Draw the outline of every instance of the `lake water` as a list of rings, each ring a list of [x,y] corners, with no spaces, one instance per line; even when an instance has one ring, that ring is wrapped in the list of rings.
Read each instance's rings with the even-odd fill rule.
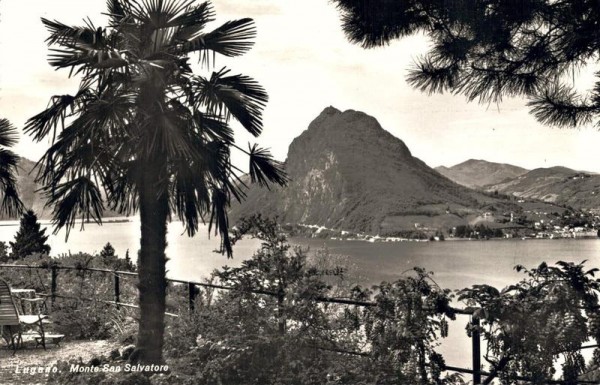
[[[294,238],[291,242],[314,250],[325,247],[333,254],[346,255],[348,263],[358,275],[362,285],[372,285],[383,280],[394,281],[404,274],[410,274],[410,269],[416,266],[423,267],[434,272],[434,278],[441,287],[458,289],[484,283],[501,288],[516,281],[523,276],[512,269],[517,263],[532,268],[543,261],[553,263],[560,260],[578,262],[586,260],[589,267],[600,267],[600,239],[510,240],[423,242],[372,243],[368,242]],[[181,223],[174,222],[169,225],[167,256],[171,259],[167,265],[169,277],[197,281],[208,276],[213,269],[226,265],[234,266],[253,254],[259,245],[258,241],[249,239],[239,242],[234,249],[234,258],[229,260],[225,256],[212,252],[220,246],[218,236],[208,237],[206,228],[201,229],[198,235],[192,238],[188,238]],[[107,223],[102,226],[86,225],[84,232],[74,228],[66,242],[64,230],[49,238],[52,256],[70,252],[99,252],[107,242],[111,243],[119,256],[123,257],[127,249],[134,261],[139,247],[139,222],[135,219],[129,222]],[[440,350],[449,365],[470,366],[470,340],[465,336],[464,327],[468,319],[464,316],[459,316],[457,321],[450,324],[450,336],[443,344]],[[0,227],[0,241],[8,242],[13,239],[18,227],[18,222],[4,222]],[[51,232],[48,224],[43,224],[47,229]]]

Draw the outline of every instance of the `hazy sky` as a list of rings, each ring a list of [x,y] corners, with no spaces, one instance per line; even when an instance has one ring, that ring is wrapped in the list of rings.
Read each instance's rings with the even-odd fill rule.
[[[260,144],[271,148],[276,158],[284,161],[289,145],[324,108],[331,105],[341,110],[356,109],[376,117],[385,129],[405,141],[413,154],[432,166],[456,164],[470,158],[510,163],[529,168],[563,165],[572,168],[600,172],[596,154],[600,139],[600,132],[592,128],[561,130],[540,125],[528,112],[522,99],[508,99],[499,105],[481,105],[466,102],[463,96],[440,95],[428,96],[412,89],[405,82],[406,70],[418,55],[427,51],[427,40],[421,37],[405,39],[384,48],[364,50],[347,42],[341,30],[337,10],[326,0],[214,0],[217,19],[213,27],[228,19],[251,17],[256,21],[258,33],[255,48],[242,58],[217,58],[217,69],[225,65],[235,72],[252,76],[266,88],[271,98],[265,112],[263,135],[257,140]],[[104,21],[105,0],[0,0],[0,117],[9,118],[19,129],[28,118],[45,108],[51,94],[75,93],[78,81],[68,79],[68,70],[54,71],[46,62],[48,51],[44,41],[47,36],[39,17],[55,19],[68,24],[83,24],[82,19],[89,16],[98,26]],[[17,149],[24,156],[36,161],[49,143],[34,144],[23,135]],[[241,134],[238,141],[245,143],[251,138]],[[592,78],[584,77],[580,84],[586,85]]]

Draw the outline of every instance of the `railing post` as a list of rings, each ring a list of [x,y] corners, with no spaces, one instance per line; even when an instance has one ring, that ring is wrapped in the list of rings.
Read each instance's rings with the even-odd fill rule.
[[[120,307],[119,302],[120,304],[120,278],[116,271],[114,273],[114,299],[116,306],[117,309],[121,308]]]
[[[56,296],[57,286],[57,278],[58,270],[56,265],[53,265],[51,269],[51,306],[53,309],[54,305]]]
[[[197,293],[196,290],[196,285],[192,282],[188,282],[188,289],[189,309],[192,313],[195,309],[195,301]]]
[[[481,358],[480,335],[479,328],[480,324],[479,319],[474,314],[471,319],[471,323],[472,353],[472,357],[473,379],[473,384],[476,385],[481,384]]]

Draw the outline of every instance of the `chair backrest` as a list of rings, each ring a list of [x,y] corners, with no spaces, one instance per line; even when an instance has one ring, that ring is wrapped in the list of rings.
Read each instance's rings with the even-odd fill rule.
[[[18,312],[11,294],[10,287],[6,281],[0,279],[0,326],[15,325],[19,325],[19,317]]]

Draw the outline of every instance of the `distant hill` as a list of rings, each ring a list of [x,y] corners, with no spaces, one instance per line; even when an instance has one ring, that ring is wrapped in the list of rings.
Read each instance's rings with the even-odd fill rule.
[[[376,119],[362,112],[350,110],[343,112],[329,106],[314,120],[304,132],[291,143],[285,165],[291,181],[287,188],[273,188],[272,192],[265,188],[251,187],[246,200],[232,208],[231,214],[232,224],[239,217],[259,213],[270,216],[278,216],[283,223],[319,225],[330,228],[384,235],[392,235],[421,226],[446,228],[466,223],[470,217],[475,217],[490,204],[505,204],[453,182],[432,169],[411,154],[404,142],[383,129]]]
[[[564,167],[553,167],[549,168],[541,168],[535,169],[525,174],[501,183],[486,186],[486,190],[491,191],[496,191],[507,194],[511,194],[520,197],[537,199],[558,204],[571,206],[575,208],[596,209],[600,209],[600,175],[593,174],[574,170]]]
[[[528,172],[528,170],[520,167],[508,164],[490,162],[483,160],[470,159],[462,163],[449,167],[440,166],[435,168],[436,171],[453,181],[464,186],[475,189],[483,187],[487,185],[497,184],[506,180],[515,178]]]

